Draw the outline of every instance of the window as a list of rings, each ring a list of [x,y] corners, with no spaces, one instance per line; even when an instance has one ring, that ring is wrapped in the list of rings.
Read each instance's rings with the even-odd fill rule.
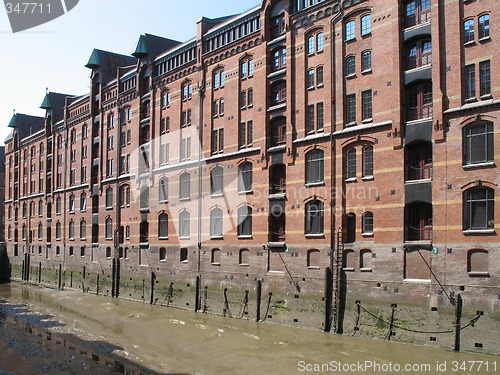
[[[62,223],[58,222],[56,224],[56,240],[60,240],[61,238],[61,224]]]
[[[307,203],[306,206],[305,230],[305,234],[323,234],[324,230],[324,203],[318,200],[314,200]]]
[[[248,206],[243,206],[238,209],[238,227],[237,232],[238,236],[251,236],[252,234],[252,208]]]
[[[480,74],[480,95],[481,97],[492,94],[491,93],[491,87],[490,66],[490,61],[488,60],[484,61],[479,64]]]
[[[252,164],[249,162],[245,162],[241,164],[240,164],[238,168],[239,169],[238,174],[238,192],[248,192],[252,191]]]
[[[371,212],[364,212],[362,216],[362,233],[365,234],[372,234],[373,232],[373,213]]]
[[[324,151],[316,149],[311,151],[306,154],[306,184],[316,183],[320,183],[324,181]]]
[[[130,239],[130,226],[127,225],[125,228],[125,239]]]
[[[432,89],[432,83],[421,83],[408,88],[408,105],[407,120],[410,121],[420,119],[431,118],[433,114]]]
[[[74,212],[75,210],[75,197],[72,193],[69,197],[69,210],[70,212]]]
[[[307,267],[313,269],[319,269],[320,267],[320,251],[316,249],[312,249],[307,251]]]
[[[464,22],[464,43],[467,43],[474,42],[474,21],[473,19],[469,19]]]
[[[43,204],[42,200],[40,200],[38,206],[38,216],[41,217],[43,216]],[[9,220],[10,218],[11,212],[11,208],[9,205]]]
[[[479,17],[478,22],[478,34],[479,40],[490,37],[490,25],[489,20],[490,16],[487,14]]]
[[[214,208],[210,213],[210,236],[213,237],[222,237],[223,232],[222,223],[223,218],[222,214],[222,210],[218,208]]]
[[[272,85],[271,90],[271,98],[272,104],[277,104],[282,103],[286,101],[286,82],[284,81],[280,81]]]
[[[271,123],[272,131],[271,147],[272,146],[278,146],[286,143],[286,118],[284,117],[280,117],[276,119]]]
[[[280,48],[274,52],[274,61],[273,70],[276,71],[286,67],[287,58],[286,53],[287,52],[286,48]]]
[[[323,51],[324,46],[324,42],[323,33],[321,32],[317,34],[316,39],[316,48],[317,52],[319,52]]]
[[[188,262],[188,249],[186,248],[181,248],[180,251],[180,261],[186,263]]]
[[[315,128],[315,110],[314,105],[308,105],[307,110],[307,132],[309,133],[314,132]]]
[[[464,212],[463,216],[464,220],[464,230],[479,230],[494,229],[494,190],[487,187],[480,186],[466,190],[464,194]]]
[[[161,249],[160,247],[159,254],[159,260],[165,262],[166,260],[166,248],[162,247]]]
[[[364,121],[371,120],[372,118],[372,90],[362,91],[362,120]]]
[[[346,151],[345,158],[345,178],[348,179],[355,179],[356,177],[356,150],[355,148],[351,148]]]
[[[214,129],[212,132],[212,154],[222,153],[224,148],[224,130],[225,129],[222,128],[218,129]]]
[[[356,121],[356,98],[355,94],[351,94],[346,96],[346,123],[347,125],[354,124]]]
[[[467,264],[467,272],[473,276],[488,276],[489,268],[489,254],[487,250],[479,249],[472,249],[468,251]]]
[[[317,106],[317,129],[318,131],[322,131],[324,127],[324,107],[322,102],[318,103],[317,102],[316,108]]]
[[[253,76],[254,70],[254,63],[253,59],[250,59],[248,62],[248,76],[251,77]]]
[[[43,238],[43,226],[40,222],[38,225],[38,240],[42,240]]]
[[[184,101],[192,98],[192,85],[191,83],[187,83],[183,85],[182,92],[182,100]]]
[[[355,56],[350,56],[346,58],[346,76],[351,76],[355,74],[356,68]]]
[[[363,160],[363,177],[372,177],[373,175],[373,167],[374,163],[373,154],[373,147],[372,145],[368,145],[364,147],[363,148],[362,152]]]
[[[316,77],[317,85],[318,87],[323,86],[323,70],[324,70],[323,66],[319,66],[316,70]]]
[[[242,91],[241,93],[240,91],[240,109],[242,109],[246,108],[247,101],[246,96],[246,91]]]
[[[363,271],[371,271],[372,267],[372,264],[374,255],[371,250],[367,249],[364,249],[360,250],[360,270]]]
[[[82,239],[82,240],[86,239],[86,222],[85,220],[81,220],[80,223],[80,239]]]
[[[161,104],[162,108],[165,108],[167,105],[167,95],[164,91],[161,95]]]
[[[189,199],[190,197],[190,174],[186,172],[180,176],[180,182],[179,186],[180,188],[179,195],[180,199]]]
[[[143,186],[140,191],[140,201],[139,203],[140,209],[147,209],[149,206],[149,187],[147,186]]]
[[[107,240],[111,240],[113,235],[112,224],[112,220],[109,216],[105,221],[105,237]]]
[[[253,59],[249,59],[247,58],[241,63],[240,68],[240,78],[242,79],[249,78],[253,76],[254,68],[254,64]]]
[[[253,105],[253,89],[249,89],[247,92],[247,107],[252,107]],[[223,104],[222,102],[222,106],[223,108]]]
[[[361,19],[361,36],[366,35],[371,33],[371,15],[370,14],[363,16]]]
[[[355,38],[355,23],[354,21],[350,21],[346,23],[345,28],[345,40],[347,41],[351,40]]]
[[[315,84],[315,69],[310,69],[308,70],[307,81],[307,85],[308,89],[314,88]]]
[[[161,178],[159,182],[159,202],[167,202],[168,200],[168,178]]]
[[[159,215],[158,220],[158,236],[160,239],[163,238],[168,238],[168,215],[164,212]]]
[[[110,114],[107,119],[108,129],[113,129],[114,127],[114,115]]]
[[[240,249],[239,254],[239,265],[242,266],[248,266],[249,264],[249,250],[247,249]]]
[[[313,54],[314,52],[314,48],[315,40],[314,36],[310,36],[308,39],[308,54]]]
[[[475,65],[473,64],[465,67],[465,99],[471,99],[475,98]]]
[[[107,209],[112,208],[113,204],[113,188],[109,187],[106,190],[105,198],[105,202],[106,206]]]
[[[188,211],[184,211],[180,213],[179,218],[179,237],[182,238],[189,238],[190,236],[190,214]]]
[[[405,17],[404,22],[406,28],[414,26],[423,23],[430,22],[430,0],[409,0],[405,5],[404,15]]]
[[[214,90],[219,88],[220,80],[220,73],[218,72],[216,72],[213,77],[213,88]]]
[[[87,139],[88,135],[88,128],[85,124],[82,128],[82,139]],[[43,149],[41,144],[41,154],[43,154]]]
[[[222,167],[218,166],[218,167],[213,168],[210,175],[210,181],[211,195],[222,195],[223,193],[223,171]]]
[[[407,49],[406,64],[406,68],[407,70],[432,64],[432,44],[430,40],[420,40],[415,43],[410,45]]]
[[[464,128],[463,133],[463,141],[464,165],[470,165],[490,162],[494,162],[494,142],[493,123],[488,121],[479,121],[481,122],[476,122]]]
[[[68,229],[69,235],[69,239],[72,240],[74,239],[74,223],[75,222],[71,221],[69,223]]]
[[[58,196],[56,199],[56,214],[61,214],[61,197]],[[23,217],[25,217],[24,209],[24,205],[23,208]]]
[[[189,160],[191,157],[191,137],[186,137],[188,138],[182,138],[181,141],[180,157],[181,161]]]
[[[132,119],[132,108],[128,108],[127,111],[127,119],[129,123]]]

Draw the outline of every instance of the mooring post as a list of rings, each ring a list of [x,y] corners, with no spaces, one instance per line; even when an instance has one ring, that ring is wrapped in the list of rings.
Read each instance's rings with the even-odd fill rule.
[[[38,282],[40,285],[42,278],[42,264],[40,261],[39,267]]]
[[[462,305],[463,303],[462,298],[460,294],[458,294],[456,298],[455,305],[455,341],[454,350],[458,352],[459,350],[460,352],[460,339],[461,325]]]
[[[256,318],[256,322],[259,322],[260,320],[261,301],[262,291],[262,284],[261,280],[258,280],[257,283],[257,291],[256,289],[257,297]]]
[[[333,274],[331,269],[328,266],[325,271],[325,313],[324,332],[330,332],[332,324],[332,319],[333,285]]]
[[[389,331],[388,336],[388,341],[390,341],[393,334],[394,320],[395,310],[397,306],[397,304],[391,304],[392,311],[391,315]]]
[[[116,262],[116,271],[115,290],[115,297],[117,298],[119,297],[120,289],[120,280],[121,268],[121,264],[120,259],[117,259]]]
[[[73,286],[73,273],[71,270],[70,275],[70,288],[74,287]]]
[[[99,286],[100,276],[98,273],[97,278],[97,282],[96,291],[96,295],[99,295]]]
[[[59,268],[58,283],[58,288],[61,289],[62,283],[62,264],[59,264]]]
[[[29,281],[30,273],[30,255],[28,252],[26,255],[27,262],[26,260],[26,281]]]
[[[112,261],[112,297],[116,297],[115,293],[115,289],[116,285],[115,286],[116,268],[116,258],[113,258]]]
[[[154,302],[154,292],[156,276],[154,272],[151,272],[151,289],[150,304],[152,305]]]
[[[199,311],[200,307],[200,295],[201,279],[200,275],[197,275],[196,280],[195,300],[195,306],[194,310],[195,312]]]

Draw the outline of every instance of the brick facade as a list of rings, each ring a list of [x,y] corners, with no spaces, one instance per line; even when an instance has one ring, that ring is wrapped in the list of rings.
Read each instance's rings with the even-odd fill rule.
[[[236,17],[199,20],[195,39],[182,43],[150,35],[141,35],[133,58],[95,50],[86,66],[91,70],[91,92],[82,96],[48,93],[42,106],[47,112],[45,119],[30,118],[32,126],[12,121],[13,132],[6,142],[6,241],[12,263],[21,263],[23,252],[48,265],[110,269],[113,257],[122,258],[123,272],[140,273],[152,270],[181,280],[203,275],[204,280],[247,286],[260,278],[284,292],[296,284],[305,292],[323,292],[325,268],[330,266],[338,230],[344,246],[343,264],[349,290],[376,297],[389,291],[423,296],[462,291],[498,301],[499,271],[497,237],[498,177],[494,145],[499,143],[499,74],[495,71],[498,28],[493,22],[500,14],[494,0],[449,2],[427,1],[321,1],[305,6],[287,1],[268,1]],[[114,238],[121,232],[124,241],[115,247]]]

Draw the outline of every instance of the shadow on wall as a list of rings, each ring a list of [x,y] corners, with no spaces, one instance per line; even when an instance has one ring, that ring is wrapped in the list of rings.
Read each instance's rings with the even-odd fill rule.
[[[11,275],[10,266],[10,262],[7,253],[6,249],[5,244],[0,244],[0,283],[6,283],[10,282],[10,273]]]

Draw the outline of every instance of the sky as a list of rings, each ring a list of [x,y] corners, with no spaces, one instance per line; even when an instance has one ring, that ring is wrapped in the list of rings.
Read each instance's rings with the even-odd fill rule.
[[[50,22],[31,29],[16,33],[12,33],[6,11],[0,9],[0,146],[11,131],[7,126],[14,112],[44,117],[44,111],[39,108],[45,96],[46,88],[50,91],[73,95],[82,95],[88,93],[90,71],[85,66],[94,48],[130,55],[134,50],[140,35],[148,33],[184,42],[196,36],[196,23],[201,17],[216,18],[244,12],[260,4],[261,0],[191,0],[183,1],[161,0],[80,0],[76,7],[64,15]]]

